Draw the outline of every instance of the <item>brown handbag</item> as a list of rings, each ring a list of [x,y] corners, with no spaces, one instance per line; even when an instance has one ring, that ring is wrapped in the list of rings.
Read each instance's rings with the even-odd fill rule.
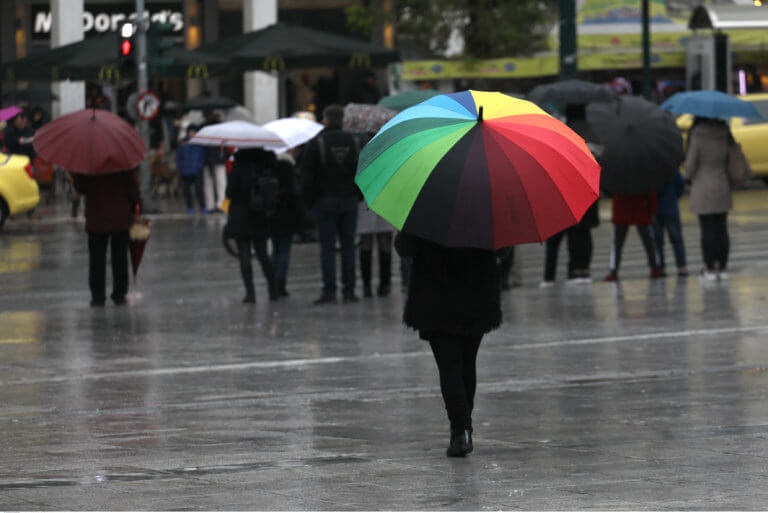
[[[740,144],[734,142],[729,144],[727,158],[727,177],[732,188],[743,184],[752,178],[752,171],[748,161],[743,152]]]

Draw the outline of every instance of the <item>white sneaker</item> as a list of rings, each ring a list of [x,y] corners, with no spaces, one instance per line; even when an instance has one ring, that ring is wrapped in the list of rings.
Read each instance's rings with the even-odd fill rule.
[[[700,279],[704,281],[717,281],[718,277],[718,275],[714,272],[703,269],[700,273]]]
[[[724,271],[722,271],[717,274],[717,278],[720,280],[727,280],[728,278],[728,273]]]
[[[540,288],[549,288],[554,286],[555,282],[554,281],[550,281],[544,280],[546,281],[541,281],[538,286]]]

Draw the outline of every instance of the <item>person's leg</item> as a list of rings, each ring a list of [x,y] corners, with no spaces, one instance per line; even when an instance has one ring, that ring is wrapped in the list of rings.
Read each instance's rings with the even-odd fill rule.
[[[255,291],[253,279],[253,273],[251,261],[251,241],[248,239],[237,239],[236,242],[238,253],[241,275],[246,292],[243,302],[248,303],[255,303]]]
[[[189,213],[194,213],[194,207],[191,188],[193,187],[195,177],[191,176],[182,176],[182,188],[186,206]]]
[[[379,278],[379,286],[377,292],[378,297],[389,296],[391,283],[391,266],[392,244],[393,239],[392,232],[381,232],[376,235],[377,240],[378,252]]]
[[[280,297],[275,278],[275,271],[267,250],[267,236],[252,239],[253,248],[260,265],[268,287],[268,292],[270,300],[276,300]]]
[[[216,205],[215,204],[217,192],[215,189],[216,187],[216,183],[214,179],[214,171],[212,165],[206,165],[203,171],[204,197],[206,207],[209,211],[213,211]]]
[[[464,364],[463,360],[464,350],[461,338],[445,334],[433,334],[429,340],[430,346],[439,371],[440,388],[450,425],[451,433],[457,433],[471,429],[471,412],[467,395],[467,388],[464,382]]]
[[[623,247],[629,227],[626,225],[614,224],[613,235],[609,264],[610,273],[611,273],[617,277],[620,266]]]
[[[316,210],[316,225],[318,236],[320,251],[320,257],[323,285],[321,299],[328,299],[335,298],[336,294],[336,213],[324,205],[319,205]]]
[[[203,184],[203,177],[202,172],[193,178],[192,182],[194,186],[199,209],[202,213],[206,213],[209,211],[205,206],[205,202]]]
[[[592,242],[591,229],[582,225],[577,225],[568,230],[568,239],[569,251],[572,260],[571,273],[571,278],[581,279],[590,278],[590,266],[592,251]]]
[[[226,173],[226,166],[223,164],[216,164],[214,167],[214,178],[216,185],[216,190],[214,210],[219,210],[220,212],[225,197],[227,176]]]
[[[545,244],[545,255],[544,282],[552,282],[555,280],[557,264],[559,246],[566,231],[562,231],[557,233],[548,239]]]
[[[361,279],[363,283],[363,297],[372,297],[373,294],[371,285],[372,277],[372,253],[374,235],[369,233],[364,234],[360,234],[358,248]]]
[[[115,304],[124,304],[129,286],[129,259],[128,255],[129,235],[127,231],[110,233],[111,243],[111,261],[113,285],[113,290],[111,297]]]
[[[91,306],[99,306],[103,305],[106,299],[106,255],[109,238],[108,234],[100,233],[89,233],[88,237],[89,261],[89,286],[91,294]]]
[[[672,221],[672,219],[665,216],[661,216],[657,215],[655,223],[651,225],[651,229],[658,251],[658,266],[663,272],[665,269],[664,246],[664,238],[665,230],[669,235],[672,241],[672,234],[669,226]]]
[[[673,251],[676,265],[678,269],[678,274],[682,276],[687,275],[687,261],[681,222],[679,216],[674,216],[666,219],[666,227]],[[659,253],[662,254],[662,247],[659,243]],[[662,233],[659,237],[663,237]],[[656,242],[660,242],[658,238]]]
[[[340,203],[340,213],[337,226],[339,231],[341,250],[342,291],[345,299],[354,301],[356,298],[355,293],[356,271],[356,251],[355,244],[357,225],[357,220],[358,210],[356,199],[345,200]]]
[[[716,222],[713,214],[703,214],[699,215],[700,235],[700,241],[702,256],[706,270],[712,272],[716,270],[715,266],[716,256],[716,244],[717,238],[715,234],[716,226]]]
[[[713,220],[715,236],[714,253],[718,271],[726,271],[729,257],[730,241],[727,226],[727,213],[721,213],[719,214],[715,214]]]
[[[648,266],[655,275],[651,277],[658,277],[659,259],[657,246],[651,230],[651,225],[636,225],[636,228],[639,235],[646,254]]]
[[[469,425],[468,430],[472,430],[471,414],[473,412],[477,378],[476,365],[477,356],[482,337],[480,336],[469,336],[464,338],[462,345],[463,383],[464,381],[465,394],[469,415]]]
[[[515,259],[514,247],[511,247],[502,257],[498,258],[499,282],[502,290],[510,290],[509,276]]]

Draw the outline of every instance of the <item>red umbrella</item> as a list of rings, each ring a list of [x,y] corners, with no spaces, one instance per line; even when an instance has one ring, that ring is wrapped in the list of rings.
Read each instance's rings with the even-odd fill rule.
[[[139,133],[128,123],[118,116],[108,111],[93,109],[85,109],[62,116],[39,129],[34,136],[33,145],[37,153],[47,160],[69,171],[86,174],[100,174],[120,171],[135,168],[145,159],[146,147]]]

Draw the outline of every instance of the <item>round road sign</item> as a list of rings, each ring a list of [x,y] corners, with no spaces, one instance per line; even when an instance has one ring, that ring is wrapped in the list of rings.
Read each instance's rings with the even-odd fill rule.
[[[136,107],[139,117],[145,120],[152,120],[158,115],[161,103],[159,97],[153,91],[145,91],[139,95],[136,103]]]

